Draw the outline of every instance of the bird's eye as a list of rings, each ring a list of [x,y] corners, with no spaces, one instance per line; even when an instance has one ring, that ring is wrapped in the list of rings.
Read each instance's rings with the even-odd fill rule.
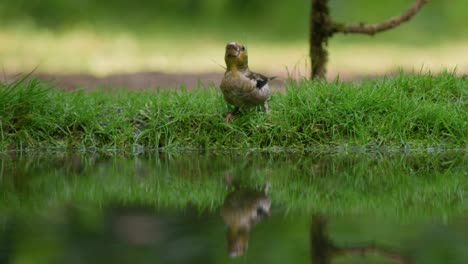
[[[243,51],[245,51],[245,46],[242,46],[241,49]]]

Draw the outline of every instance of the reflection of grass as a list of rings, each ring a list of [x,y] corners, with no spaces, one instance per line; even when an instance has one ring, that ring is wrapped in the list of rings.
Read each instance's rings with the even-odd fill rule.
[[[454,152],[430,154],[379,154],[361,153],[308,155],[288,154],[239,153],[198,155],[194,154],[175,156],[161,154],[156,157],[128,159],[117,157],[111,159],[94,156],[46,156],[36,159],[26,158],[14,161],[3,159],[0,207],[4,209],[22,208],[27,209],[60,206],[67,203],[100,205],[125,204],[139,204],[159,207],[184,208],[191,205],[204,210],[218,210],[229,191],[225,184],[224,176],[229,175],[238,179],[240,186],[261,189],[266,182],[271,182],[272,188],[270,194],[274,208],[281,208],[308,215],[313,212],[322,211],[341,214],[355,212],[411,215],[428,214],[441,215],[466,213],[466,191],[467,173],[466,158],[463,153]]]
[[[88,31],[70,31],[66,33],[54,33],[46,31],[14,30],[0,31],[0,59],[2,68],[9,72],[26,72],[38,67],[38,71],[53,72],[84,72],[96,74],[105,74],[116,72],[155,71],[174,72],[178,71],[189,72],[216,71],[220,73],[224,70],[216,64],[223,64],[224,46],[227,41],[236,40],[245,42],[249,49],[251,67],[256,70],[278,75],[286,75],[286,68],[290,70],[294,69],[304,76],[308,75],[307,65],[308,53],[307,41],[301,42],[263,42],[246,37],[235,39],[231,36],[213,38],[211,35],[195,34],[178,35],[156,34],[141,38],[130,34],[120,33],[99,34]],[[410,46],[385,44],[372,42],[347,44],[343,41],[331,41],[329,69],[332,77],[338,73],[344,76],[348,74],[377,74],[387,72],[398,67],[409,69],[424,67],[431,70],[439,70],[444,67],[451,68],[458,67],[459,72],[468,72],[468,63],[465,58],[468,53],[468,45],[464,42],[440,44],[436,46]]]
[[[103,92],[88,93],[81,91],[71,93],[44,88],[42,83],[35,81],[4,85],[0,91],[0,115],[2,119],[2,136],[0,146],[4,148],[8,146],[18,148],[37,147],[58,148],[69,147],[111,149],[128,149],[140,146],[147,149],[254,148],[268,148],[305,149],[334,144],[342,146],[353,144],[371,147],[443,145],[447,147],[465,146],[467,142],[467,127],[466,96],[467,78],[458,78],[449,72],[436,76],[425,74],[415,76],[402,74],[396,77],[367,81],[357,84],[336,82],[332,83],[307,81],[289,84],[286,93],[273,93],[270,104],[273,111],[269,116],[259,111],[249,111],[237,116],[232,124],[224,122],[223,116],[228,110],[219,90],[214,88],[185,91],[136,92],[122,91],[111,94]]]

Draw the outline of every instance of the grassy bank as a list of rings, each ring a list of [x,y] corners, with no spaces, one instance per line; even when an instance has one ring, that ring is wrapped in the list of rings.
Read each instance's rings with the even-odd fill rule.
[[[425,146],[466,147],[468,140],[468,116],[466,103],[468,79],[456,77],[453,73],[443,73],[436,76],[427,73],[418,75],[401,75],[358,83],[306,81],[288,84],[286,93],[278,92],[273,94],[270,103],[272,114],[266,115],[257,109],[238,115],[232,124],[225,123],[223,117],[229,110],[219,90],[215,86],[188,91],[182,88],[174,92],[164,90],[140,92],[117,90],[113,93],[77,91],[73,92],[60,91],[36,80],[3,84],[0,89],[0,101],[1,131],[0,145],[2,149],[67,148],[115,150],[148,149],[153,150],[215,148],[271,148],[304,149],[327,145],[378,147],[420,147]]]

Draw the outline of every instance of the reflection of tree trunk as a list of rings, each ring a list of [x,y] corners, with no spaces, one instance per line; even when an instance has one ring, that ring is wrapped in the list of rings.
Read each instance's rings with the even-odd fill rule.
[[[311,263],[316,264],[329,264],[336,249],[335,247],[329,239],[327,233],[326,227],[327,223],[326,222],[326,218],[322,215],[314,215],[310,230],[311,250]]]
[[[327,220],[325,216],[321,215],[314,215],[310,230],[311,252],[311,263],[316,264],[327,264],[331,263],[332,258],[336,256],[347,255],[360,255],[362,256],[372,254],[381,256],[397,264],[413,264],[412,260],[393,249],[387,248],[373,243],[359,246],[339,247],[337,246],[329,239],[327,231]]]
[[[8,217],[6,221],[7,222],[2,223],[4,226],[3,230],[0,230],[0,263],[9,263],[12,259],[12,253],[14,252],[15,248],[15,237],[18,225],[18,219]]]
[[[413,263],[411,259],[392,249],[381,246],[374,244],[367,244],[369,245],[355,246],[338,248],[335,253],[335,255],[359,255],[363,256],[372,254],[381,256],[397,264],[409,264]]]

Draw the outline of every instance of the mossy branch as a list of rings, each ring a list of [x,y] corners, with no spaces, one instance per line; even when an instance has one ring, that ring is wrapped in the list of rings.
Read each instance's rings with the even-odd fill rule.
[[[366,24],[362,23],[350,25],[346,25],[337,23],[334,24],[334,32],[337,33],[339,32],[347,34],[348,33],[358,33],[371,35],[394,28],[411,19],[429,0],[417,0],[406,10],[400,15],[392,18],[384,22],[376,24]]]

